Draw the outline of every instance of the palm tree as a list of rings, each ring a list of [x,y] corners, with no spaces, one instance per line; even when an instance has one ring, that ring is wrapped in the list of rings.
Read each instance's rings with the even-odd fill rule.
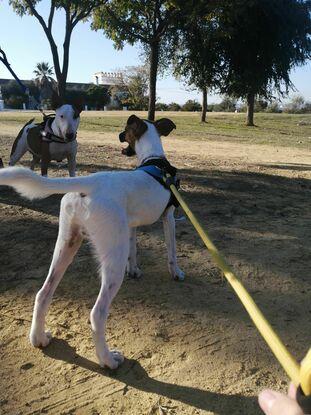
[[[53,69],[53,67],[49,66],[49,62],[39,62],[41,63],[37,63],[34,73],[36,75],[35,82],[39,88],[40,90],[40,99],[41,103],[46,100],[52,99],[51,98],[53,90],[54,89],[56,89],[56,82],[53,78],[52,75],[54,74]]]
[[[37,63],[34,73],[36,76],[36,82],[39,84],[43,83],[42,82],[47,80],[51,82],[55,82],[55,81],[52,77],[53,73],[54,75],[53,68],[54,67],[50,67],[48,62],[39,62],[41,63]]]

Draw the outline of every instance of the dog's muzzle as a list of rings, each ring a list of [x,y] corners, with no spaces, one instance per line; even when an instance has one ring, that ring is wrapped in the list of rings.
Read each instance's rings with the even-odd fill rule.
[[[136,154],[135,149],[134,151],[130,145],[129,144],[126,148],[122,149],[122,154],[127,156],[130,157],[135,155]]]
[[[126,148],[122,149],[122,154],[127,156],[130,157],[135,155],[136,153],[134,149],[129,145]],[[126,135],[125,131],[124,131],[119,134],[119,139],[121,143],[126,142]]]
[[[126,135],[125,131],[121,132],[119,135],[119,139],[121,143],[125,142],[126,140]]]

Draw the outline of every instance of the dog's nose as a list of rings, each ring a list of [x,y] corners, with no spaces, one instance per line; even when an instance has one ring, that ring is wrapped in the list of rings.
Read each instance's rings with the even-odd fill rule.
[[[74,133],[66,133],[66,139],[70,141],[74,139],[75,135]]]
[[[119,134],[119,138],[120,142],[125,142],[126,140],[125,141],[126,134],[125,136],[125,131],[124,131]]]

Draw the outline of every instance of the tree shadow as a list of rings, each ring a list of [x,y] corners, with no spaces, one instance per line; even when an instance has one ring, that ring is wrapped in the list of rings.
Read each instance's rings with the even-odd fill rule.
[[[125,387],[131,387],[141,391],[156,394],[191,406],[202,410],[211,411],[218,414],[227,415],[244,413],[261,414],[255,397],[249,397],[236,394],[231,395],[175,384],[169,383],[152,378],[136,359],[126,359],[122,366],[115,371],[101,368],[98,364],[77,354],[75,348],[69,345],[67,341],[54,337],[49,346],[42,350],[44,354],[52,359],[63,361],[70,364],[74,364],[82,368],[106,377],[113,378],[120,382],[124,383]]]
[[[267,164],[261,164],[259,165],[265,168],[275,169],[284,170],[306,171],[311,171],[311,166],[310,164],[300,163],[284,163],[280,164],[271,163]]]

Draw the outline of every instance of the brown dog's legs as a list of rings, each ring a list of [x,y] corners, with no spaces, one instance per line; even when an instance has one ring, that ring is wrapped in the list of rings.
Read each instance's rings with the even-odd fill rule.
[[[51,158],[49,148],[49,143],[45,141],[42,141],[41,150],[42,150],[41,169],[41,175],[43,176],[47,176],[47,173],[49,165]]]

